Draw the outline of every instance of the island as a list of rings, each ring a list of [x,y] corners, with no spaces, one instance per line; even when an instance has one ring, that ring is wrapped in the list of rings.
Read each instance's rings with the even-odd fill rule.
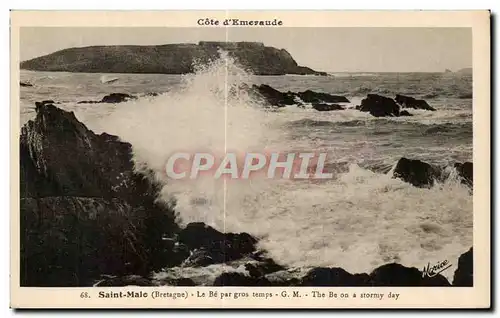
[[[161,74],[185,74],[194,72],[194,61],[206,63],[219,57],[219,51],[224,50],[247,70],[256,75],[284,75],[289,74],[326,76],[326,72],[320,72],[304,66],[299,66],[288,51],[267,46],[259,42],[212,42],[202,41],[197,44],[173,44],[142,46],[134,45],[100,46],[77,47],[60,50],[53,53],[21,62],[20,68],[25,70],[100,73],[138,73]]]

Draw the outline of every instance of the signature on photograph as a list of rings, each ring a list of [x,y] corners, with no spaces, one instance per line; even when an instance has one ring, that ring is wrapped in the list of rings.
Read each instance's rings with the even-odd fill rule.
[[[430,262],[425,266],[424,267],[422,277],[433,277],[438,275],[439,274],[452,266],[448,261],[449,260],[444,260],[432,266],[431,266]]]

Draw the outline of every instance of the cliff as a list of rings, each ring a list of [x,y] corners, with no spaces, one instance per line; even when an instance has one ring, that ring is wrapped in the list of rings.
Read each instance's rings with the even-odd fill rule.
[[[261,43],[251,42],[200,42],[196,44],[173,44],[149,46],[135,46],[131,45],[115,46],[95,46],[76,48],[70,48],[62,50],[26,61],[20,63],[21,69],[40,71],[55,71],[101,73],[147,73],[178,74],[193,73],[193,61],[205,63],[218,57],[219,48],[225,50],[245,68],[257,75],[282,75],[286,74],[317,75],[327,75],[323,72],[318,72],[303,66],[299,66],[287,50],[265,46]]]

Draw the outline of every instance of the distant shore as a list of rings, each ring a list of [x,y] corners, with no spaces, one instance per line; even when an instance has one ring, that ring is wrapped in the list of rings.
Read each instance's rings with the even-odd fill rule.
[[[196,63],[206,64],[219,58],[219,50],[224,50],[244,68],[255,75],[283,75],[290,74],[327,76],[326,72],[316,71],[308,67],[299,65],[287,50],[266,46],[257,42],[200,42],[196,44],[174,44],[147,46],[128,45],[116,46],[95,46],[65,49],[46,55],[21,62],[20,68],[25,70],[100,73],[122,73],[183,74],[194,73]]]

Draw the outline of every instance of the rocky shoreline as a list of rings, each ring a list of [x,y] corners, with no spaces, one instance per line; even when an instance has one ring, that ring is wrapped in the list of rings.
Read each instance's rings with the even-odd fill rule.
[[[21,286],[157,286],[161,285],[182,286],[206,285],[223,286],[472,286],[472,248],[460,256],[452,283],[440,274],[431,277],[423,275],[422,269],[392,263],[379,266],[369,273],[352,273],[337,267],[290,268],[273,260],[257,248],[258,238],[246,233],[222,233],[202,223],[191,223],[182,229],[176,222],[175,204],[162,203],[155,200],[161,185],[152,182],[147,169],[136,169],[132,157],[132,146],[107,133],[97,135],[76,119],[74,114],[58,108],[50,101],[36,103],[36,118],[23,126],[20,139],[21,249]],[[429,187],[445,175],[445,171],[422,161],[400,158],[393,176],[418,187]],[[289,105],[290,99],[298,96],[314,103],[334,103],[342,97],[309,91],[298,93],[282,93],[265,87],[257,90],[265,99],[274,99],[274,105]],[[472,163],[456,163],[455,169],[464,183],[472,187]]]
[[[318,111],[328,111],[345,110],[346,108],[337,103],[351,103],[345,96],[333,95],[327,93],[317,92],[309,90],[302,92],[281,92],[268,85],[263,84],[261,85],[253,85],[250,90],[250,93],[261,99],[265,105],[269,105],[273,107],[284,107],[292,105],[296,105],[303,108],[307,102],[314,109]],[[361,101],[361,104],[355,107],[357,110],[368,113],[375,117],[389,117],[414,116],[405,109],[416,109],[430,111],[437,111],[424,100],[412,98],[414,97],[397,94],[394,99],[392,98],[375,94],[368,94],[366,98]]]

